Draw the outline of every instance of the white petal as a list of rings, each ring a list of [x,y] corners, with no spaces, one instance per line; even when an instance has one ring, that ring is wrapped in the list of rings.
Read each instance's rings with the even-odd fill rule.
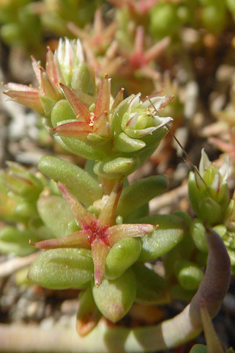
[[[163,117],[155,116],[153,117],[154,119],[154,126],[156,126],[158,128],[167,124],[173,120],[171,117]]]
[[[226,181],[228,176],[229,168],[229,156],[227,155],[225,159],[225,161],[219,170],[219,172],[222,178],[222,181]]]
[[[69,40],[67,39],[69,38],[65,38],[65,44],[64,61],[64,66],[68,68],[72,68],[73,58],[73,52],[71,44]]]
[[[167,97],[165,96],[161,96],[157,97],[153,97],[149,99],[146,100],[143,104],[143,106],[147,108],[148,107],[153,107],[153,104],[155,108],[157,112],[158,112],[158,111],[161,107],[161,106],[167,99]]]
[[[201,158],[199,166],[199,171],[202,177],[204,174],[204,173],[211,164],[211,163],[207,155],[204,150],[205,149],[202,149],[201,154]]]
[[[61,39],[60,37],[58,46],[57,50],[56,50],[54,55],[57,56],[59,62],[60,64],[63,60],[64,56],[64,42],[62,38]]]
[[[222,182],[222,177],[220,173],[218,172],[220,171],[217,171],[212,183],[211,187],[218,193],[220,189]]]
[[[195,181],[198,188],[201,189],[199,188],[204,188],[205,186],[205,184],[202,179],[198,174],[199,173],[195,172]],[[200,174],[201,176],[201,173]]]
[[[130,117],[126,125],[126,128],[135,128],[136,126],[136,125],[138,118],[138,113],[132,113],[131,112]]]
[[[129,111],[130,111],[136,108],[140,103],[140,99],[141,93],[138,93],[138,94],[134,96],[129,105],[129,109],[128,107]]]
[[[81,43],[82,42],[78,39],[77,38],[76,45],[76,59],[78,59],[78,61],[84,61],[84,55]]]

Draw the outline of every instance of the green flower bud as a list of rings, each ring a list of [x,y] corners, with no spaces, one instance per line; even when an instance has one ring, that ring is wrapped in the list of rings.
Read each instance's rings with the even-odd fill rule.
[[[45,251],[39,255],[30,267],[28,275],[29,280],[43,287],[51,289],[63,289],[76,288],[80,289],[86,287],[89,283],[93,276],[94,267],[90,251],[85,249],[67,249],[54,249]]]
[[[151,134],[156,130],[164,126],[173,120],[169,117],[161,117],[156,113],[160,110],[166,105],[171,98],[167,97],[154,97],[149,100],[145,100],[143,103],[140,99],[140,93],[131,99],[127,110],[124,114],[122,118],[121,125],[122,129],[125,133],[125,134],[131,138],[140,138],[146,135]]]
[[[202,155],[199,168],[199,172],[201,177],[196,173],[191,172],[189,176],[189,196],[192,207],[197,216],[204,222],[209,226],[211,226],[222,223],[225,219],[226,215],[226,212],[230,202],[229,189],[226,181],[228,172],[229,162],[227,158],[225,162],[221,168],[219,169],[214,165],[210,162],[204,150],[202,150]]]
[[[98,308],[104,316],[114,323],[121,319],[128,312],[132,305],[135,299],[136,293],[136,280],[134,275],[131,269],[129,269],[115,280],[104,279],[99,287],[93,286],[93,293],[94,299]]]
[[[55,61],[59,64],[61,72],[63,76],[64,82],[67,85],[71,87],[71,81],[75,81],[76,84],[77,74],[77,67],[84,59],[82,48],[80,40],[77,40],[69,41],[66,37],[65,40],[60,39],[58,48],[55,52],[54,57],[55,57]]]

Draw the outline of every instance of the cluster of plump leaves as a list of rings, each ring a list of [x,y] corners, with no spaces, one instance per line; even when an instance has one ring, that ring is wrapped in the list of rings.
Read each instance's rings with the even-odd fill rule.
[[[94,172],[101,177],[108,179],[113,179],[128,175],[138,168],[155,150],[168,131],[167,124],[173,119],[169,117],[161,117],[159,113],[170,101],[173,97],[153,96],[149,99],[140,100],[140,94],[130,96],[123,100],[123,89],[120,90],[114,100],[111,95],[111,82],[107,75],[102,79],[93,80],[94,72],[90,72],[85,61],[80,41],[61,40],[58,49],[54,54],[48,49],[46,60],[46,67],[45,71],[33,57],[32,62],[34,70],[39,83],[39,88],[35,88],[8,82],[6,94],[18,102],[36,110],[44,117],[44,123],[51,131],[56,141],[67,151],[91,160],[95,160]]]
[[[229,161],[227,157],[222,167],[218,168],[212,163],[209,160],[203,149],[198,173],[191,172],[189,176],[189,196],[192,207],[197,217],[194,220],[191,226],[191,231],[195,246],[202,253],[207,253],[207,246],[205,238],[206,227],[212,227],[222,238],[229,254],[232,268],[232,273],[234,273],[235,263],[235,244],[234,221],[234,200],[230,198],[227,178],[229,167]]]
[[[82,317],[90,310],[94,310],[94,301],[100,312],[106,317],[115,322],[125,315],[135,301],[145,303],[158,303],[162,304],[170,300],[166,280],[144,265],[145,262],[155,259],[165,254],[180,242],[183,238],[187,228],[185,221],[181,217],[174,215],[161,215],[148,218],[148,201],[155,196],[163,192],[167,185],[166,178],[158,176],[153,176],[138,181],[131,185],[126,185],[122,192],[117,205],[115,219],[115,224],[145,223],[159,225],[154,231],[141,237],[134,238],[124,237],[115,243],[108,252],[105,263],[105,274],[101,284],[97,286],[94,281],[94,265],[91,250],[86,248],[62,248],[47,250],[38,256],[31,267],[29,273],[29,279],[45,287],[55,289],[76,288],[85,290],[83,300],[89,303],[85,311],[78,315]],[[43,157],[39,164],[39,169],[46,175],[63,183],[78,200],[88,207],[88,211],[97,217],[100,213],[99,205],[103,193],[98,181],[85,170],[54,157]],[[80,229],[68,204],[62,196],[51,195],[46,197],[42,195],[38,202],[38,211],[44,223],[57,238],[61,238]],[[91,289],[93,294],[91,300]]]
[[[197,225],[212,227],[225,224],[233,209],[226,184],[227,166],[218,171],[205,157],[199,169],[201,177],[191,174],[189,182],[189,195],[192,206],[199,220],[193,223],[188,215],[182,212],[171,215],[148,215],[148,202],[165,190],[167,183],[163,176],[148,177],[129,185],[126,178],[123,186],[123,180],[149,157],[169,130],[170,117],[160,117],[159,112],[172,98],[153,95],[150,99],[140,101],[140,94],[124,97],[121,89],[114,100],[111,95],[110,79],[106,76],[95,81],[84,60],[80,42],[60,41],[58,51],[54,54],[48,49],[45,71],[33,58],[33,65],[39,84],[39,88],[8,83],[6,94],[17,101],[36,110],[43,115],[45,123],[59,144],[68,151],[88,159],[85,169],[51,156],[43,157],[38,164],[39,170],[53,182],[49,183],[41,174],[35,175],[19,165],[9,164],[10,169],[2,178],[2,193],[7,202],[3,208],[3,220],[19,222],[24,225],[19,229],[8,227],[2,229],[2,243],[7,244],[9,251],[17,242],[18,234],[22,243],[28,236],[35,247],[25,245],[26,252],[17,254],[24,255],[37,248],[45,249],[32,264],[29,271],[29,279],[42,286],[53,289],[75,288],[83,291],[81,302],[85,304],[78,311],[78,322],[81,327],[85,317],[94,317],[93,323],[89,327],[88,331],[94,327],[102,314],[113,322],[123,318],[134,302],[163,304],[173,298],[190,300],[197,290],[204,275],[200,267],[205,265],[207,250],[205,243],[205,227],[198,237]],[[164,256],[165,277],[160,276],[145,264]]]
[[[37,203],[40,194],[45,190],[50,193],[58,193],[58,188],[55,182],[49,182],[41,173],[37,172],[36,173],[28,171],[28,169],[17,163],[13,162],[7,162],[9,169],[1,171],[0,180],[0,219],[10,225],[2,226],[0,230],[0,251],[4,253],[13,253],[20,256],[25,256],[37,250],[29,245],[29,239],[35,242],[45,239],[49,239],[52,235],[51,231],[47,228],[41,219],[38,212]]]

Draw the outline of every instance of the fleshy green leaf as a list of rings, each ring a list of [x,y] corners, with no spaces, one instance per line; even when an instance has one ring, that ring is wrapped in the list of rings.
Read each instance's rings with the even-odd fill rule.
[[[6,226],[0,229],[0,252],[5,253],[10,253],[15,254],[19,256],[26,256],[36,251],[34,247],[30,246],[29,242],[31,239],[34,243],[34,241],[38,241],[40,239],[35,234],[27,230],[22,230],[15,228],[17,227],[10,226]]]
[[[175,271],[177,278],[179,282],[182,287],[188,290],[196,290],[199,286],[200,283],[204,276],[204,274],[202,270],[195,264],[189,261],[181,260],[176,263]]]
[[[83,141],[80,140],[75,138],[66,137],[62,137],[56,136],[55,139],[65,150],[69,151],[69,152],[87,159],[96,160],[102,159],[106,156],[105,155],[102,150],[90,146]]]
[[[48,156],[44,156],[39,162],[38,168],[46,175],[50,178],[59,181],[64,184],[77,199],[86,206],[90,206],[96,200],[102,198],[102,189],[98,183],[98,181],[91,177],[89,174],[79,167],[63,160],[54,157]]]
[[[124,217],[150,201],[153,198],[161,194],[165,190],[168,185],[167,179],[163,176],[151,176],[146,178],[139,180],[123,189],[117,208],[116,214]]]
[[[66,200],[61,197],[57,196],[49,196],[40,198],[37,204],[40,216],[45,224],[53,233],[56,238],[62,237],[78,230],[74,216]]]
[[[184,235],[186,228],[185,221],[184,223],[183,219],[174,215],[158,215],[156,216],[151,216],[140,219],[139,222],[149,223],[152,224],[159,225],[158,228],[151,233],[141,238],[142,244],[142,250],[138,261],[143,262],[153,260],[163,255],[169,251],[177,245],[182,239]]]
[[[97,324],[102,316],[95,303],[94,300],[91,286],[89,286],[86,290],[81,292],[79,296],[79,306],[77,314],[76,323],[76,327],[77,331],[80,336],[84,336],[94,329]]]
[[[115,323],[119,320],[128,312],[132,305],[135,299],[136,291],[136,280],[134,275],[130,268],[115,280],[104,279],[99,287],[94,286],[93,289],[94,300],[95,300],[97,306],[104,316],[110,320]]]
[[[141,264],[135,264],[132,268],[136,276],[137,284],[136,301],[146,304],[162,304],[169,303],[170,299],[169,292],[167,288],[167,283],[165,279],[152,270],[145,266]]]
[[[94,267],[90,251],[85,249],[67,249],[54,249],[45,251],[39,255],[30,267],[28,275],[29,280],[43,287],[51,289],[55,289],[84,288],[92,278],[93,276]]]
[[[195,344],[197,345],[194,345],[192,349],[191,348],[190,353],[207,353],[208,351],[207,352],[207,347],[205,345],[199,344]]]
[[[53,108],[51,114],[51,121],[52,125],[54,128],[57,127],[58,123],[65,120],[71,120],[76,119],[76,117],[68,101],[64,99],[63,99],[59,101],[58,101]]]
[[[116,157],[118,158],[114,158],[102,161],[95,164],[94,170],[97,175],[105,178],[110,179],[119,178],[123,176],[128,175],[134,171],[138,166],[138,161],[137,159],[133,157],[134,158]]]
[[[196,246],[199,250],[204,252],[208,252],[208,248],[205,236],[205,231],[206,231],[202,221],[198,219],[195,219],[192,225],[191,233],[192,235],[193,240]]]
[[[141,248],[141,242],[139,238],[124,238],[118,242],[114,244],[114,245],[109,252],[106,261],[105,277],[109,279],[114,279],[118,277],[124,273],[132,264],[136,262],[140,254]]]
[[[141,140],[139,139],[133,139],[128,136],[124,133],[123,132],[115,136],[113,143],[115,148],[119,151],[126,153],[129,153],[137,151],[145,147],[146,144]]]

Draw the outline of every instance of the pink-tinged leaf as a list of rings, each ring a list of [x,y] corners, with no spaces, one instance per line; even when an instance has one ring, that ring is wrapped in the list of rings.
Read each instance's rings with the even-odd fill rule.
[[[62,83],[63,84],[65,83],[63,75],[61,69],[60,64],[58,58],[58,56],[56,55],[54,55],[54,63],[56,68],[58,79],[58,83]]]
[[[56,133],[60,136],[75,138],[85,141],[86,138],[88,134],[93,132],[92,126],[88,126],[90,125],[85,122],[75,121],[73,122],[62,124],[53,129],[52,131]]]
[[[46,73],[42,68],[40,68],[41,78],[41,88],[43,92],[45,95],[53,100],[57,101],[61,99],[61,94],[54,83],[51,80]]]
[[[79,120],[85,122],[90,123],[90,121],[91,115],[89,110],[80,100],[73,92],[69,87],[63,84],[60,84],[61,88],[62,88],[64,93],[74,112],[77,118],[81,119]]]
[[[92,215],[92,214],[87,211],[75,197],[70,192],[66,187],[65,185],[59,182],[58,181],[58,185],[63,196],[65,198],[69,205],[76,219],[81,226],[88,224],[96,220]]]
[[[50,48],[49,47],[47,52],[46,59],[46,73],[48,76],[57,87],[58,89],[59,87],[59,80],[55,63],[54,58],[54,56]]]
[[[146,62],[147,63],[148,63],[153,60],[157,58],[166,50],[169,45],[170,41],[170,39],[169,37],[165,37],[160,41],[146,51],[144,55]]]
[[[109,111],[110,97],[110,82],[108,78],[108,75],[106,74],[101,84],[98,94],[95,106],[94,114],[98,116],[101,115],[105,111]]]
[[[117,206],[123,187],[123,179],[120,179],[116,184],[113,189],[103,209],[102,210],[98,219],[101,226],[110,226],[114,224],[115,219],[115,215]]]
[[[106,258],[110,249],[110,247],[106,245],[103,241],[99,239],[95,239],[92,243],[91,245],[91,249],[94,265],[94,274],[95,284],[97,288],[100,284],[101,284],[104,277],[105,271],[105,266]]]
[[[15,83],[11,83],[11,82],[5,85],[5,87],[9,90],[24,92],[38,92],[39,94],[39,90],[33,87],[20,84]],[[6,93],[5,91],[4,93]]]
[[[103,29],[103,24],[101,10],[102,9],[98,8],[95,13],[94,24],[94,30],[95,36],[93,40],[94,42],[94,39],[98,37],[98,38],[102,39]]]
[[[138,26],[136,30],[136,33],[134,47],[134,51],[135,55],[137,53],[143,53],[144,49],[144,30],[142,26]]]
[[[39,92],[38,90],[34,90],[22,91],[23,92],[16,90],[18,91],[10,90],[12,91],[5,92],[3,93],[10,97],[16,102],[26,106],[30,108],[35,110],[41,114],[43,114],[44,110],[39,97]]]
[[[93,132],[103,137],[109,137],[110,130],[109,125],[109,118],[108,113],[106,110],[104,113],[98,116],[94,116],[93,121]]]
[[[145,235],[154,231],[157,227],[150,224],[123,224],[119,225],[116,225],[109,228],[109,241],[111,246],[112,246],[117,242],[122,239],[128,237],[140,237]]]
[[[88,239],[88,234],[82,231],[78,231],[78,232],[73,233],[63,237],[54,239],[47,240],[35,243],[35,244],[32,243],[30,244],[40,249],[46,249],[67,248],[85,248],[89,249],[90,245],[87,239]]]
[[[111,110],[114,110],[123,100],[123,96],[124,88],[120,88],[122,89],[120,90],[115,98],[113,103],[112,106]]]
[[[41,80],[40,65],[39,67],[40,62],[38,63],[33,56],[31,56],[33,71],[34,69],[35,74],[39,84],[39,87],[41,87]]]

